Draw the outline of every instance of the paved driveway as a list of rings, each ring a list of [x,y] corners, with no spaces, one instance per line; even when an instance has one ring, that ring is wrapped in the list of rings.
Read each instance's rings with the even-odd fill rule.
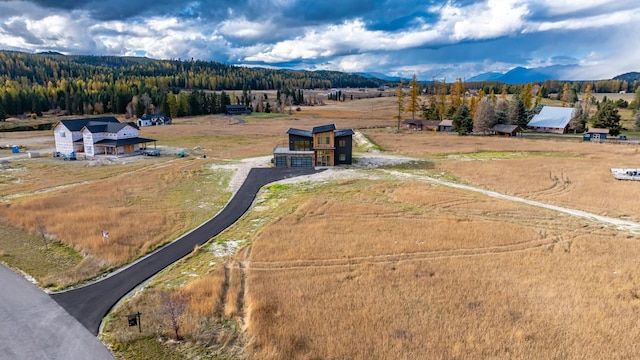
[[[224,209],[211,220],[175,241],[159,249],[153,253],[104,279],[86,286],[72,290],[50,295],[75,318],[93,333],[97,335],[102,319],[118,301],[137,286],[166,267],[190,253],[196,245],[201,245],[233,224],[249,209],[260,188],[268,183],[287,178],[315,173],[315,169],[289,169],[267,168],[254,168],[249,173],[243,184]]]
[[[76,360],[94,359],[99,360],[114,359],[105,346],[89,331],[47,295],[34,285],[4,266],[0,264],[0,359],[22,360],[41,359],[49,359],[56,360],[61,359]]]

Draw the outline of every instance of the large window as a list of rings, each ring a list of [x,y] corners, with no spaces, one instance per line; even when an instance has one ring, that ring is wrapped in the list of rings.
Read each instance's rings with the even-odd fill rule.
[[[339,140],[338,145],[338,146],[342,148],[346,147],[346,140],[342,139],[343,140]]]
[[[298,140],[294,141],[294,150],[297,151],[310,151],[311,149],[311,142],[307,140]]]
[[[326,134],[327,135],[323,134],[318,136],[318,144],[323,145],[330,145],[330,135]]]

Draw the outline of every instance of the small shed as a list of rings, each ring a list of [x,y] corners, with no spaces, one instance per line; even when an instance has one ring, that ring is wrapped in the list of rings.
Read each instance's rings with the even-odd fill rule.
[[[517,125],[496,124],[492,127],[491,131],[496,135],[503,136],[518,136],[522,131],[522,129]]]
[[[609,129],[601,128],[593,128],[586,131],[583,135],[583,141],[589,141],[593,140],[595,141],[604,140],[606,139],[608,134],[609,134]]]
[[[452,120],[441,120],[438,126],[438,131],[443,132],[451,132],[453,127],[452,122]]]
[[[423,120],[404,120],[403,122],[403,126],[405,129],[416,130],[423,130],[424,128],[424,124]]]

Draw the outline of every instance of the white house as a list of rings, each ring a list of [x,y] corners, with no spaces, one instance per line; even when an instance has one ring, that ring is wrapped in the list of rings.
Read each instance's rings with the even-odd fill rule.
[[[99,118],[93,118],[70,120],[61,120],[54,127],[54,136],[57,152],[63,155],[68,155],[73,152],[78,153],[84,153],[88,156],[103,155],[133,155],[139,153],[141,149],[146,148],[146,144],[150,142],[156,142],[152,139],[140,138],[138,134],[139,127],[134,123],[121,123],[114,117],[103,117]]]
[[[574,108],[568,107],[562,107],[544,106],[540,112],[532,118],[528,125],[529,129],[537,132],[560,133],[560,134],[568,132],[569,124],[573,114]]]
[[[168,125],[172,123],[171,118],[167,116],[159,114],[150,114],[144,115],[137,120],[137,125],[140,127],[149,126],[164,125]]]

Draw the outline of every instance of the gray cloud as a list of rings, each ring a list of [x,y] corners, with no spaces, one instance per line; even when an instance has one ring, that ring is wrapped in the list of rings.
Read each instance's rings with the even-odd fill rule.
[[[580,64],[592,74],[610,77],[622,72],[638,70],[640,41],[633,36],[640,29],[640,4],[611,0],[576,2],[548,0],[503,0],[499,2],[484,0],[389,0],[381,1],[359,0],[290,1],[278,0],[198,0],[183,2],[173,0],[49,1],[0,0],[0,48],[27,51],[55,50],[66,53],[123,55],[142,54],[152,57],[212,60],[233,63],[307,69],[326,69],[346,71],[374,71],[407,76],[414,72],[426,78],[458,72],[460,77],[468,77],[486,71],[507,71],[510,67]]]
[[[43,39],[37,37],[27,29],[26,23],[23,21],[18,20],[8,23],[1,24],[0,27],[5,32],[10,34],[14,36],[22,38],[27,44],[34,45],[43,45],[44,43]]]

